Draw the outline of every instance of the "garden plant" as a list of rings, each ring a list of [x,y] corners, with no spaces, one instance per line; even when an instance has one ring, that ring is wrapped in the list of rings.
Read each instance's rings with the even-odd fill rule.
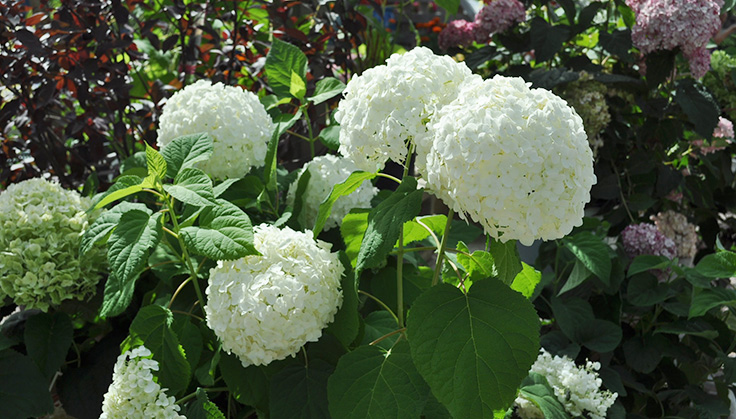
[[[221,0],[7,0],[0,9],[0,418],[522,418],[736,418],[736,147],[732,120],[736,115],[736,51],[733,0],[490,0],[485,2],[360,0],[229,1]]]

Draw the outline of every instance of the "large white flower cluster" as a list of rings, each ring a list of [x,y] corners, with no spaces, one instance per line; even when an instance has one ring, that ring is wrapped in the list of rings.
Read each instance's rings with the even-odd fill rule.
[[[198,163],[197,167],[215,178],[239,178],[245,176],[252,167],[259,167],[264,164],[268,143],[274,130],[274,124],[255,94],[237,87],[201,80],[175,93],[167,102],[163,110],[158,131],[158,146],[164,147],[179,136],[206,132],[213,138],[214,148],[212,157],[206,161]]]
[[[159,365],[157,361],[150,359],[151,353],[147,348],[140,346],[119,356],[114,367],[113,380],[103,400],[101,419],[153,418],[158,419],[186,419],[186,417],[179,414],[180,406],[175,403],[175,398],[167,396],[164,389],[155,381],[153,372],[159,370]]]
[[[352,172],[358,170],[354,163],[350,160],[332,155],[318,156],[304,166],[310,172],[310,178],[304,196],[304,206],[301,210],[305,212],[307,224],[314,227],[320,205],[329,194],[334,186],[346,180]],[[324,231],[339,225],[347,213],[354,208],[369,208],[371,200],[377,194],[378,189],[372,186],[370,182],[366,180],[350,195],[339,197],[334,204],[331,213],[324,226]],[[289,189],[286,202],[293,203],[297,187],[297,182],[293,182]]]
[[[388,59],[386,64],[369,69],[349,81],[344,92],[344,99],[339,103],[335,118],[340,124],[340,153],[355,162],[356,166],[362,170],[373,172],[381,169],[388,159],[403,164],[407,154],[407,141],[413,141],[421,155],[429,146],[429,137],[426,127],[427,119],[440,108],[456,98],[461,85],[469,79],[481,78],[473,74],[465,64],[455,62],[451,57],[434,55],[428,48],[418,47],[402,55],[394,54]]]
[[[584,415],[592,419],[605,419],[607,410],[612,406],[619,394],[607,390],[601,392],[602,381],[599,377],[597,372],[600,368],[600,363],[587,361],[585,367],[578,367],[570,358],[551,355],[543,348],[538,358],[532,366],[530,371],[544,376],[552,388],[556,397],[569,413],[574,417],[580,417]],[[521,417],[528,418],[537,417],[530,405],[517,399],[517,405],[524,406],[529,413]]]
[[[93,293],[100,278],[100,272],[106,266],[104,249],[94,248],[80,260],[79,247],[84,233],[97,214],[86,214],[91,200],[80,196],[77,192],[63,189],[60,185],[40,178],[36,178],[10,185],[0,196],[0,306],[7,295],[17,304],[45,311],[67,299],[83,299]]]
[[[596,180],[593,170],[593,158],[581,118],[559,97],[544,89],[530,89],[523,79],[497,76],[481,82],[467,83],[454,101],[438,110],[427,126],[434,135],[432,148],[426,157],[425,173],[428,188],[461,216],[465,213],[481,224],[489,235],[502,241],[517,239],[528,246],[536,239],[548,240],[560,238],[582,223],[584,206],[590,199],[589,190]]]
[[[331,322],[342,303],[342,293],[339,283],[344,270],[336,253],[330,253],[331,244],[314,239],[311,232],[297,232],[289,228],[280,229],[271,225],[263,224],[254,228],[255,236],[254,244],[261,256],[249,256],[233,261],[221,261],[210,273],[209,284],[206,290],[208,300],[205,309],[208,325],[220,339],[224,350],[237,355],[243,365],[266,365],[273,361],[295,355],[306,342],[318,340],[324,328]]]

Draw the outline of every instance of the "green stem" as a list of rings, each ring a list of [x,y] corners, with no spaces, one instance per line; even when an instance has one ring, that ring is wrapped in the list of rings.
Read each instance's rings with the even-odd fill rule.
[[[451,208],[448,213],[444,232],[438,253],[435,266],[435,271],[433,276],[432,285],[433,286],[437,285],[439,279],[443,264],[443,260],[445,252],[448,237],[450,232],[451,224],[452,220],[454,216],[454,212]]]
[[[369,347],[376,344],[396,334],[402,333],[406,331],[406,327],[402,327],[402,328],[395,330],[384,335],[369,343]]]
[[[197,279],[197,271],[194,267],[188,254],[186,246],[179,232],[180,230],[176,214],[173,208],[173,197],[171,200],[167,199],[165,201],[169,209],[173,226],[182,251],[182,259],[186,264],[191,274],[192,283],[194,286],[196,294],[200,304],[200,308],[204,311],[205,301]]]
[[[315,156],[315,149],[314,145],[315,139],[313,133],[311,122],[310,118],[309,118],[307,105],[306,104],[302,107],[304,108],[303,113],[307,126],[309,139],[308,140],[310,148],[311,158],[313,159]]]
[[[404,315],[403,292],[403,256],[404,254],[403,237],[404,230],[403,225],[400,227],[399,238],[399,249],[397,253],[397,300],[398,322],[399,327],[402,328],[404,327]]]
[[[177,404],[182,404],[196,397],[196,392],[193,392],[189,394],[176,401]],[[209,392],[221,392],[228,391],[228,387],[216,387],[214,388],[203,388],[204,391]]]
[[[401,180],[391,175],[380,172],[376,173],[376,176],[383,177],[392,180],[398,184],[401,184]]]
[[[394,312],[383,302],[379,299],[371,294],[362,290],[358,290],[358,293],[366,296],[370,298],[380,305],[381,307],[391,314],[393,318],[397,321],[397,325],[398,323],[398,318]]]

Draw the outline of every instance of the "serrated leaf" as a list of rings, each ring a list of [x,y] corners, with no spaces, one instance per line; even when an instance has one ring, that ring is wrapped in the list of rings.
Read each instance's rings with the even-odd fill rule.
[[[366,180],[373,179],[376,175],[375,173],[371,173],[360,171],[355,171],[346,180],[334,186],[331,191],[329,196],[320,204],[318,213],[313,231],[315,237],[319,235],[325,223],[331,214],[332,208],[337,199],[343,196],[347,196],[353,192]]]
[[[28,354],[33,360],[43,374],[48,378],[52,377],[64,362],[68,351],[72,343],[73,329],[71,319],[64,313],[58,312],[54,313],[40,313],[30,317],[25,323],[24,340]]]
[[[218,199],[218,206],[208,207],[203,210],[200,216],[199,226],[185,227],[179,231],[186,246],[194,253],[216,260],[234,260],[249,255],[258,254],[253,245],[254,237],[251,223],[249,217],[238,207],[226,201]]]
[[[493,257],[495,268],[498,273],[498,279],[502,281],[505,284],[510,285],[518,273],[522,271],[522,266],[519,255],[517,245],[515,240],[511,240],[505,243],[495,240],[491,240],[489,251]]]
[[[542,277],[541,272],[537,271],[534,267],[522,262],[522,271],[517,274],[511,285],[511,289],[519,292],[527,298],[531,298],[534,294],[534,292]]]
[[[125,310],[131,302],[135,287],[136,277],[124,282],[120,280],[111,272],[105,284],[103,300],[100,310],[100,317],[110,317],[117,316]]]
[[[173,179],[178,175],[179,171],[188,168],[193,167],[197,162],[204,161],[210,158],[213,152],[213,140],[206,132],[177,137],[161,149],[161,153],[167,164],[167,176]]]
[[[174,321],[172,325],[172,330],[177,336],[186,356],[187,362],[189,363],[191,371],[195,370],[199,364],[199,361],[203,351],[203,338],[198,327],[191,322],[189,316],[178,313],[174,315]]]
[[[329,418],[327,390],[327,382],[335,367],[322,360],[316,359],[309,361],[308,366],[297,364],[291,364],[280,371],[271,378],[270,395],[270,419],[288,419],[292,418],[313,419]]]
[[[98,198],[97,196],[93,199],[93,203],[97,201],[92,210],[99,209],[115,201],[136,193],[142,191],[144,187],[143,184],[144,180],[137,176],[121,176],[107,191]]]
[[[180,171],[175,180],[175,183],[170,185],[164,185],[164,190],[179,201],[197,207],[203,207],[217,205],[211,178],[201,170],[194,168],[185,168]]]
[[[605,285],[609,285],[612,266],[611,260],[609,256],[608,247],[600,238],[588,232],[583,232],[562,240],[565,247],[572,252],[575,257],[582,262],[585,267],[599,278]]]
[[[122,202],[109,210],[102,212],[85,232],[80,244],[80,255],[83,255],[90,251],[94,246],[106,242],[112,232],[119,222],[120,218],[125,211],[135,209],[150,213],[152,212],[143,204],[137,203]]]
[[[385,261],[386,256],[390,253],[399,237],[402,223],[412,220],[419,212],[421,208],[421,199],[424,191],[417,188],[417,180],[412,177],[406,177],[394,192],[369,213],[368,224],[360,249],[356,265],[356,273],[368,268],[378,266]]]
[[[632,276],[629,280],[627,288],[627,298],[628,302],[635,306],[644,307],[651,306],[665,301],[668,297],[668,285],[659,283],[655,276],[646,272]]]
[[[275,38],[272,43],[271,48],[267,55],[264,70],[270,86],[275,94],[279,97],[286,97],[290,95],[292,79],[292,72],[303,80],[306,79],[307,67],[307,56],[297,47]]]
[[[494,260],[491,254],[487,252],[478,250],[469,255],[469,249],[463,242],[459,242],[457,246],[458,250],[465,253],[458,253],[456,256],[458,261],[463,267],[468,274],[468,279],[471,283],[466,282],[466,290],[475,281],[491,277],[497,277],[498,274]]]
[[[298,74],[292,70],[291,72],[291,76],[289,93],[296,98],[302,100],[306,93],[306,85],[304,79]]]
[[[143,268],[147,260],[149,251],[157,245],[161,237],[162,231],[162,226],[160,222],[161,213],[157,213],[152,216],[147,212],[139,209],[131,209],[121,215],[119,223],[108,240],[108,249],[107,256],[111,271],[123,284],[135,279]]]
[[[5,419],[25,419],[29,417],[37,417],[52,413],[54,409],[53,401],[48,389],[48,381],[30,358],[10,349],[0,351],[0,411]]]
[[[639,273],[645,272],[654,269],[663,269],[671,265],[672,261],[665,256],[647,255],[640,255],[634,258],[627,271],[627,277],[631,277]]]
[[[718,123],[720,112],[720,108],[717,102],[703,85],[690,78],[677,81],[675,100],[678,103],[695,127],[695,131],[701,136],[705,138],[711,138],[712,134]]]
[[[173,316],[170,310],[156,305],[149,305],[140,309],[130,326],[130,335],[135,339],[140,339],[145,347],[151,351],[154,359],[159,363],[158,380],[162,387],[169,389],[169,394],[174,395],[187,388],[191,374],[191,369],[177,336],[172,330]]]
[[[401,341],[387,352],[375,346],[362,346],[340,358],[335,371],[329,379],[328,384],[329,411],[333,419],[354,418],[410,419],[419,418],[425,405],[429,388],[414,367],[407,342]]]
[[[718,288],[705,289],[693,287],[693,295],[689,312],[689,318],[698,317],[706,314],[709,310],[717,307],[726,306],[736,307],[736,290],[732,289]]]
[[[403,240],[405,246],[410,243],[423,240],[430,237],[430,229],[439,238],[444,234],[447,217],[444,215],[429,215],[425,216],[419,216],[412,220],[404,224]]]
[[[707,255],[699,261],[695,268],[698,273],[708,278],[730,278],[736,276],[736,253],[728,251],[724,251],[718,253]]]
[[[186,419],[225,419],[225,415],[221,412],[217,406],[208,399],[206,391],[202,388],[197,388],[196,395],[196,399],[190,403],[186,413]]]
[[[570,32],[570,28],[565,25],[551,25],[542,18],[537,17],[532,20],[531,25],[531,46],[536,52],[536,61],[539,63],[552,59],[555,55],[562,47],[563,43],[569,38]]]
[[[326,77],[316,82],[314,93],[308,100],[316,105],[332,98],[342,93],[346,86],[343,82],[333,77]]]
[[[492,417],[494,410],[507,408],[514,400],[517,388],[538,356],[539,344],[539,318],[530,301],[496,279],[487,279],[474,284],[467,294],[448,284],[443,284],[430,288],[414,301],[407,320],[407,332],[414,364],[430,386],[435,397],[447,407],[454,417]]]
[[[149,180],[151,186],[154,185],[156,180],[161,180],[165,179],[167,171],[167,164],[163,156],[156,150],[146,143],[146,160],[148,175],[144,181]]]

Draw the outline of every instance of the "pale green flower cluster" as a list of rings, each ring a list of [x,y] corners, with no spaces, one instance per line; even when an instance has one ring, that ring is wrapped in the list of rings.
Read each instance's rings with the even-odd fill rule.
[[[605,96],[607,92],[606,86],[601,83],[594,80],[588,73],[582,72],[579,80],[569,84],[559,91],[560,96],[567,101],[568,105],[572,106],[582,119],[585,130],[594,155],[596,155],[598,150],[603,144],[600,134],[608,125],[611,121],[611,117]]]
[[[58,184],[37,178],[10,185],[0,196],[0,298],[10,297],[16,304],[45,311],[67,299],[83,299],[93,293],[100,278],[100,272],[105,266],[104,249],[93,249],[80,260],[79,247],[83,234],[93,220],[93,216],[85,212],[90,206],[89,199],[81,197],[77,192],[64,189]]]
[[[153,371],[159,371],[159,363],[151,358],[150,349],[140,346],[119,356],[114,367],[113,380],[103,400],[101,419],[151,418],[156,419],[186,419],[186,417],[179,414],[180,406],[175,403],[175,398],[168,396],[158,383],[154,379]]]
[[[723,109],[728,115],[730,120],[736,120],[736,87],[731,73],[736,69],[736,58],[721,50],[715,50],[711,56],[711,67],[713,71],[707,73],[703,79],[703,84],[712,92]]]

